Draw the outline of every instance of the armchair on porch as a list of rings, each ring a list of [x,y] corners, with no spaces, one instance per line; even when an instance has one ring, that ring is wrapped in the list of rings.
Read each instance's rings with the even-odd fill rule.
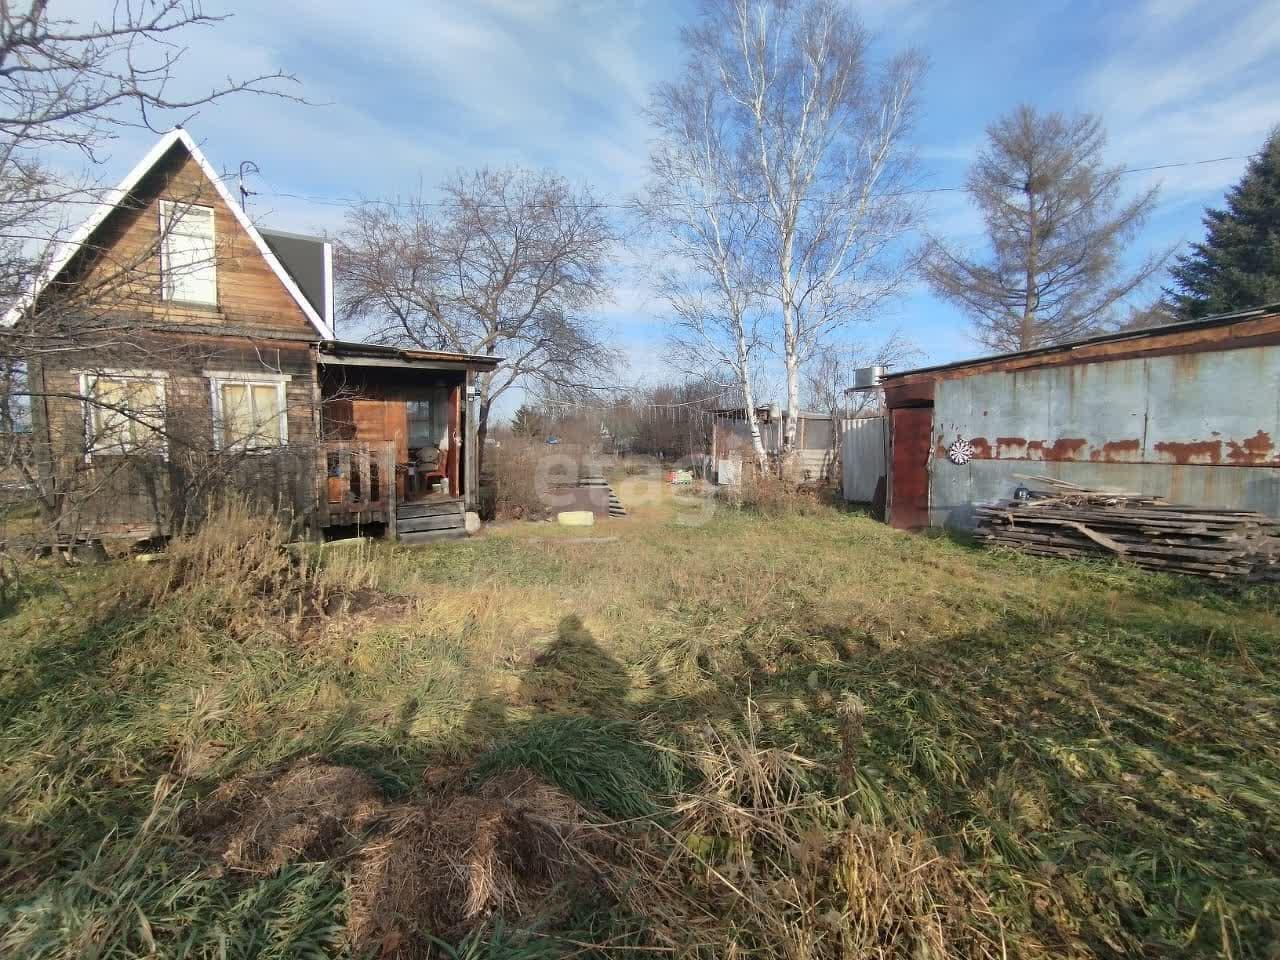
[[[415,492],[430,494],[436,484],[440,485],[442,492],[447,492],[448,476],[447,472],[448,452],[446,448],[427,447],[409,451],[415,455],[412,462],[407,465],[407,472],[410,479],[410,485]],[[436,454],[435,461],[429,459],[432,453]]]

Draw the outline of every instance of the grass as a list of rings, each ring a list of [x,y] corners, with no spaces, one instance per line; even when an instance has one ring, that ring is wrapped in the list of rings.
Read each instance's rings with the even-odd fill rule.
[[[655,883],[697,892],[685,918],[700,944],[660,935],[626,888],[564,929],[531,939],[494,924],[452,944],[453,955],[506,957],[578,954],[582,943],[669,947],[676,955],[839,956],[854,943],[941,957],[921,918],[948,932],[951,955],[980,955],[988,942],[1009,956],[1269,957],[1280,932],[1280,602],[1275,589],[1232,590],[1109,564],[1042,560],[892,531],[864,516],[814,506],[767,515],[721,508],[708,519],[700,501],[656,496],[650,504],[617,485],[634,516],[600,531],[618,542],[585,544],[551,524],[510,525],[464,543],[285,555],[269,537],[229,551],[230,530],[178,547],[176,562],[29,570],[0,621],[0,953],[9,956],[339,956],[345,907],[340,862],[296,864],[270,877],[210,877],[205,853],[181,828],[183,811],[222,782],[310,754],[366,770],[390,798],[424,796],[438,777],[528,765],[606,817],[644,819],[665,865]],[[752,883],[791,883],[776,929],[753,919],[716,876],[746,896]],[[726,776],[770,754],[797,758],[785,791]],[[823,829],[820,872],[803,853],[807,825]]]

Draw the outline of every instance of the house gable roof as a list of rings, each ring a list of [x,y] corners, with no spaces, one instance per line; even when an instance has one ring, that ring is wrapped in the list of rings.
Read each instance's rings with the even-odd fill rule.
[[[64,269],[126,197],[130,195],[144,177],[179,143],[185,148],[270,268],[322,339],[332,339],[334,334],[329,322],[317,312],[244,211],[234,199],[211,164],[185,129],[177,128],[164,135],[114,189],[110,191],[69,239],[62,244],[28,291],[5,313],[0,323],[10,327],[34,304],[42,292]]]

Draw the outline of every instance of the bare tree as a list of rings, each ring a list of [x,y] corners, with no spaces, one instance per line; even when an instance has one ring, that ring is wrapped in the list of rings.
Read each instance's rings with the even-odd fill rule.
[[[345,320],[367,323],[375,340],[411,346],[503,357],[501,366],[480,378],[478,442],[482,451],[493,403],[516,386],[582,386],[600,382],[617,357],[599,334],[599,323],[590,313],[607,300],[614,234],[600,204],[587,189],[576,190],[553,172],[508,168],[461,175],[443,187],[443,202],[365,203],[351,210],[335,250],[339,310]]]
[[[663,256],[657,271],[657,288],[672,310],[673,322],[668,336],[669,360],[687,376],[716,387],[742,405],[755,461],[763,466],[765,454],[756,412],[754,369],[764,339],[761,328],[762,282],[757,272],[757,248],[762,219],[752,205],[740,203],[733,188],[744,160],[740,149],[727,142],[721,92],[695,75],[679,83],[659,86],[649,113],[660,135],[650,156],[650,181],[637,209],[658,239]]]
[[[910,156],[904,148],[923,62],[915,53],[900,54],[878,71],[871,66],[870,38],[845,4],[832,0],[708,0],[700,24],[686,34],[689,84],[715,91],[724,111],[715,121],[723,133],[735,175],[725,187],[735,203],[748,205],[762,221],[751,249],[768,296],[779,305],[780,353],[785,371],[788,415],[784,449],[794,448],[800,400],[802,365],[835,330],[867,316],[901,286],[906,267],[892,246],[912,222],[914,209],[903,192],[910,174]]]
[[[971,316],[978,339],[996,350],[1020,350],[1079,338],[1100,331],[1113,322],[1116,308],[1162,267],[1170,252],[1149,257],[1134,270],[1125,270],[1122,260],[1126,246],[1148,217],[1156,201],[1156,187],[1122,203],[1120,197],[1123,168],[1105,166],[1102,155],[1107,139],[1100,119],[1093,115],[1043,114],[1024,104],[988,128],[986,145],[969,173],[966,190],[982,214],[991,251],[986,257],[967,256],[935,238],[927,244],[923,260],[925,277],[937,293]]]
[[[25,4],[0,3],[0,297],[6,317],[0,328],[0,436],[0,468],[34,494],[46,517],[61,523],[85,491],[73,481],[90,472],[67,464],[74,475],[47,482],[55,466],[30,436],[33,404],[47,400],[72,404],[80,417],[97,418],[99,425],[137,440],[133,456],[116,458],[116,467],[147,461],[157,443],[175,450],[187,441],[183,431],[138,400],[64,384],[50,386],[43,373],[76,357],[87,371],[170,358],[172,348],[146,333],[160,319],[154,297],[140,310],[140,293],[154,288],[159,236],[151,248],[116,257],[106,250],[69,247],[69,226],[79,222],[110,193],[92,170],[107,145],[125,128],[159,129],[190,120],[200,109],[235,93],[254,92],[295,99],[280,86],[293,78],[280,72],[238,80],[230,78],[198,93],[179,88],[185,38],[201,28],[213,26],[226,18],[205,14],[198,0],[114,3],[99,17],[76,22],[52,16],[47,0]],[[82,266],[73,284],[59,281],[37,299],[29,296],[45,267],[66,251]],[[208,470],[195,462],[177,482],[196,486],[227,473],[226,458]],[[48,161],[56,149],[87,160],[89,171],[69,175]],[[99,461],[91,483],[105,489],[108,472]],[[24,296],[22,311],[8,309]]]
[[[834,345],[810,358],[804,369],[805,404],[809,407],[827,414],[835,421],[844,417],[874,414],[882,401],[878,391],[849,392],[854,385],[854,371],[861,367],[880,366],[893,369],[918,361],[924,355],[920,349],[896,331],[877,347],[855,342]]]

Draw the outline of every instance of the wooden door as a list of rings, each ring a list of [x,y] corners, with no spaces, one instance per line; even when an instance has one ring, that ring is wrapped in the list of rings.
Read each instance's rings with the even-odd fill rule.
[[[929,523],[929,477],[928,468],[932,439],[933,407],[892,409],[892,459],[890,513],[890,525],[898,529],[917,530],[926,528]]]

